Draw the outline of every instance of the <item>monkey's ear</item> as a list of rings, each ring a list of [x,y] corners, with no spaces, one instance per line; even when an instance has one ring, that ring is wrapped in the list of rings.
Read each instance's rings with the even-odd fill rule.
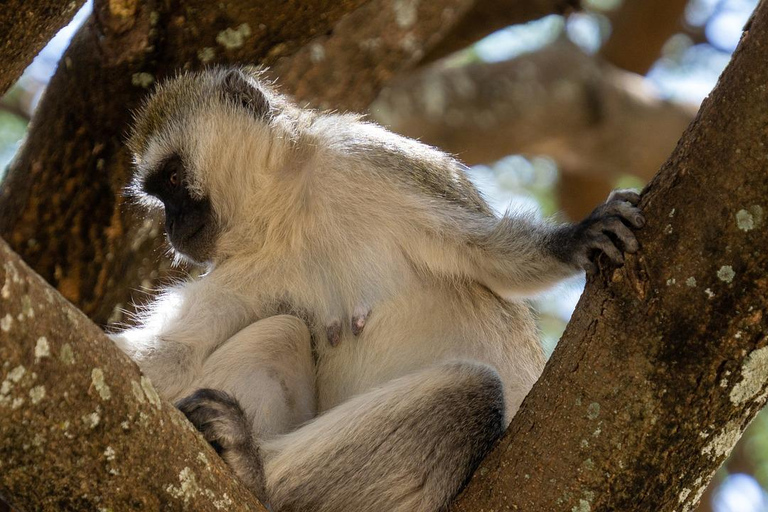
[[[226,71],[222,80],[222,86],[224,95],[235,103],[244,107],[253,113],[256,117],[261,118],[265,117],[268,113],[270,109],[269,103],[265,95],[253,78],[249,76],[240,69],[233,68]]]

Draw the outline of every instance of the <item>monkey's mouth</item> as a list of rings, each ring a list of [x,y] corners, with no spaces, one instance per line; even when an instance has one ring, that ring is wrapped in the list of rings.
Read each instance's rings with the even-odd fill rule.
[[[217,229],[211,222],[202,222],[193,226],[189,226],[189,229],[179,229],[174,226],[167,230],[168,241],[177,253],[181,256],[195,264],[205,264],[212,260],[214,253]]]

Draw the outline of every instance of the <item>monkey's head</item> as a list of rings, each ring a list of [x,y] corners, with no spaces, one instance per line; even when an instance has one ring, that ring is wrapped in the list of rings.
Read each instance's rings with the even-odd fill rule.
[[[197,263],[215,262],[227,256],[227,237],[244,236],[248,230],[242,223],[258,224],[258,216],[249,212],[260,208],[274,178],[273,171],[281,166],[291,144],[291,112],[299,111],[259,79],[259,71],[247,69],[217,68],[194,74],[181,75],[160,85],[137,113],[128,145],[133,153],[136,169],[130,192],[149,207],[161,207],[164,211],[167,238],[178,255]]]

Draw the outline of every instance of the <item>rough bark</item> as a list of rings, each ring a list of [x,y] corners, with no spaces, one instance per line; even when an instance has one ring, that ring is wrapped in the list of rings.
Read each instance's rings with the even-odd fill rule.
[[[581,184],[612,183],[620,176],[630,174],[649,180],[672,151],[680,135],[693,118],[696,107],[664,101],[637,75],[616,69],[585,53],[566,40],[561,40],[537,52],[508,61],[491,64],[483,63],[451,68],[434,67],[406,78],[384,91],[372,107],[373,116],[394,130],[457,154],[467,164],[488,163],[514,153],[534,155],[545,154],[554,158],[561,168]],[[588,194],[567,189],[561,196],[561,205],[571,216],[581,218],[608,195],[601,189],[589,202],[582,201]],[[567,200],[576,195],[580,200],[572,203]]]
[[[0,234],[35,270],[99,324],[122,320],[122,311],[171,273],[157,221],[141,219],[121,195],[131,169],[123,143],[131,112],[154,81],[180,69],[193,69],[217,62],[248,62],[274,65],[284,87],[302,100],[343,109],[365,107],[389,78],[415,64],[474,4],[474,0],[443,0],[439,2],[405,2],[398,0],[343,1],[318,0],[296,3],[234,1],[223,3],[198,0],[181,3],[96,1],[94,15],[77,34],[39,107],[27,140],[0,190]],[[348,19],[341,16],[363,6]],[[538,2],[555,8],[560,2]]]
[[[768,4],[763,2],[720,82],[666,164],[645,191],[642,203],[649,224],[638,236],[643,249],[620,269],[605,268],[589,284],[560,344],[502,441],[478,472],[454,510],[576,510],[689,511],[695,506],[708,481],[767,399],[768,343],[766,332],[768,255],[764,252],[768,239],[764,215],[768,186],[765,170],[765,147],[768,142],[768,68],[763,64],[768,44]]]
[[[237,480],[210,446],[172,405],[161,400],[148,380],[139,371],[99,329],[23,263],[4,242],[0,240],[0,361],[0,495],[17,510],[57,511],[62,510],[265,510]]]
[[[53,36],[70,21],[79,8],[83,5],[84,0],[12,0],[2,3],[2,14],[0,14],[0,97],[4,94],[23,72],[33,59]]]

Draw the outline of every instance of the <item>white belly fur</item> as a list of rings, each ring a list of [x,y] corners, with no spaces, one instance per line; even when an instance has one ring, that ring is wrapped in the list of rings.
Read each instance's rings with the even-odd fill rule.
[[[544,361],[532,315],[525,303],[504,302],[479,285],[471,284],[438,287],[424,286],[418,288],[412,287],[396,297],[375,305],[363,332],[359,337],[353,337],[349,331],[344,334],[339,346],[333,348],[324,343],[317,347],[318,357],[317,379],[319,406],[318,412],[324,411],[352,397],[400,376],[442,361],[464,359],[484,362],[496,368],[504,384],[507,418],[510,419],[543,369]]]

